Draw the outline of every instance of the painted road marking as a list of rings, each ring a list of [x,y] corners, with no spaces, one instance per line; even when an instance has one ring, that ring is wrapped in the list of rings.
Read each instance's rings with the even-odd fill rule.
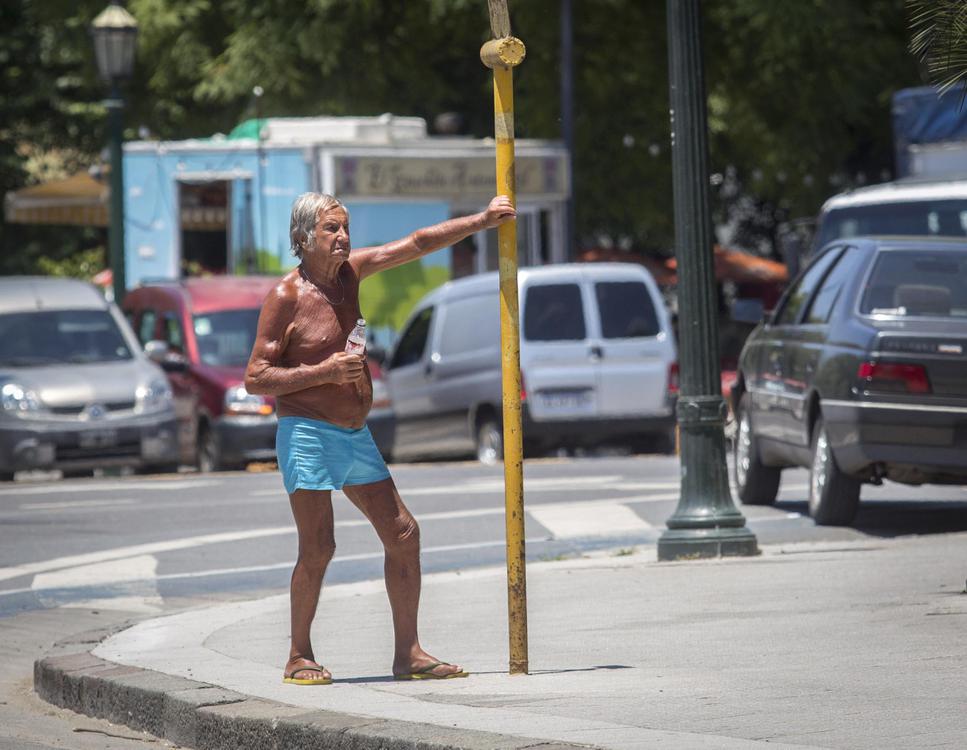
[[[153,554],[195,547],[210,544],[239,541],[278,535],[295,533],[294,527],[286,526],[237,532],[225,532],[129,546],[76,555],[62,557],[0,569],[0,580],[6,580],[23,576],[71,567],[91,564],[146,554]]]
[[[137,504],[137,500],[126,498],[119,498],[108,500],[73,501],[30,503],[19,505],[19,510],[55,510],[112,507]]]
[[[526,511],[544,527],[550,531],[555,539],[570,539],[586,537],[626,536],[651,531],[653,527],[624,504],[617,503],[590,502],[586,503],[563,503],[531,506]]]
[[[544,526],[551,529],[547,524],[559,524],[555,537],[616,535],[620,536],[653,528],[626,506],[654,502],[665,502],[679,499],[677,492],[640,497],[605,498],[575,503],[531,504],[524,509]],[[208,545],[295,534],[295,526],[282,526],[235,532],[225,532],[122,547],[40,561],[0,569],[0,581],[40,573],[143,555],[150,555]],[[421,514],[415,514],[420,522],[449,520],[505,514],[504,506],[489,507]],[[338,520],[334,526],[341,528],[370,525],[367,519]],[[570,521],[574,516],[580,521]]]
[[[158,561],[153,555],[141,555],[135,557],[76,567],[51,573],[36,575],[30,588],[41,602],[49,605],[81,608],[125,610],[150,613],[160,611],[163,607],[163,601],[157,589],[156,576]],[[139,582],[138,590],[125,596],[84,599],[62,602],[45,594],[47,591],[112,585]]]
[[[166,491],[178,491],[222,484],[220,480],[164,480],[152,482],[141,481],[135,482],[126,482],[122,481],[112,482],[68,483],[57,485],[21,486],[0,489],[0,496],[6,495],[71,494],[82,492],[93,492],[118,491],[129,492],[133,490]]]
[[[405,496],[430,495],[484,494],[504,491],[504,483],[503,479],[487,479],[454,484],[444,487],[437,486],[421,487],[398,487],[400,494]],[[588,485],[600,487],[605,487],[609,483],[623,478],[619,475],[596,477],[548,478],[524,479],[524,492],[544,492],[555,491]],[[283,494],[281,489],[274,490],[256,490],[248,493],[252,496],[265,496]]]

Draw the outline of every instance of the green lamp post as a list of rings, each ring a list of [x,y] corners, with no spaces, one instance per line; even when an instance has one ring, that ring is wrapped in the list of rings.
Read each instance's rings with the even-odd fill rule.
[[[113,0],[93,21],[91,29],[99,74],[109,88],[108,98],[104,103],[108,111],[110,147],[110,207],[109,256],[113,279],[113,291],[115,303],[120,304],[126,291],[124,244],[124,196],[122,143],[123,139],[122,114],[124,103],[121,87],[133,74],[137,35],[137,23],[132,15],[124,9],[118,0]]]
[[[707,123],[700,29],[700,0],[667,0],[667,16],[676,254],[678,261],[680,392],[677,411],[680,432],[681,490],[679,503],[658,543],[658,559],[667,560],[757,554],[757,541],[731,500],[726,468],[724,426],[726,406],[721,394],[718,360],[717,298],[715,293],[707,160]]]

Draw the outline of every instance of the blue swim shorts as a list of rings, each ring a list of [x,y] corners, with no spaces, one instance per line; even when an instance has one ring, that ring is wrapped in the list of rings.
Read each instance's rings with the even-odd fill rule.
[[[287,494],[299,489],[324,490],[342,489],[344,485],[368,484],[389,478],[390,474],[367,426],[358,429],[344,428],[325,421],[301,417],[288,416],[279,418],[276,441],[277,458]]]

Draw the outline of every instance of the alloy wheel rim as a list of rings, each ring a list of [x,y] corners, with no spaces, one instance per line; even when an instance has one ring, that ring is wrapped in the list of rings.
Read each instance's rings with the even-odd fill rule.
[[[821,497],[825,487],[829,457],[827,437],[823,429],[817,437],[816,447],[810,479],[812,506],[817,505]]]
[[[480,443],[478,450],[478,459],[485,464],[492,464],[497,462],[499,455],[499,449],[500,437],[495,427],[490,428],[482,431]]]
[[[737,484],[744,486],[746,481],[747,476],[750,463],[751,445],[751,430],[749,420],[747,415],[743,413],[740,419],[739,426],[739,431],[736,442],[736,451],[735,460]]]

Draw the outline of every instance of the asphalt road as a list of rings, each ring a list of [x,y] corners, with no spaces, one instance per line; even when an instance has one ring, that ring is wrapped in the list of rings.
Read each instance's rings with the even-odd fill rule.
[[[31,664],[55,642],[71,634],[228,599],[251,598],[285,591],[295,553],[296,534],[277,472],[249,472],[208,475],[187,473],[153,477],[113,477],[60,481],[38,478],[0,486],[0,749],[50,750],[60,748],[113,750],[170,743],[45,704],[32,692]],[[673,457],[651,457],[531,460],[524,466],[528,560],[552,559],[602,548],[637,548],[641,554],[654,554],[654,545],[678,500],[678,462]],[[421,523],[424,571],[500,564],[504,557],[502,469],[468,462],[392,466],[401,493]],[[819,528],[805,514],[806,472],[789,471],[776,506],[742,508],[760,544],[835,541],[846,545],[868,539],[967,530],[967,487],[865,487],[861,510],[854,528]],[[338,550],[326,580],[344,582],[381,577],[382,553],[374,533],[353,506],[337,492],[334,499]]]
[[[0,487],[0,617],[61,606],[146,612],[163,610],[165,600],[285,589],[294,559],[296,537],[278,473],[271,471],[206,475],[192,474],[57,481],[22,481]],[[647,456],[582,459],[547,459],[528,462],[525,469],[527,559],[549,559],[594,549],[654,545],[678,498],[678,463],[674,457]],[[421,523],[424,570],[432,571],[498,564],[504,559],[503,469],[464,462],[396,465],[392,469],[402,496]],[[776,506],[742,508],[760,544],[860,539],[967,529],[967,487],[865,487],[860,513],[853,528],[816,527],[805,514],[806,472],[787,470]],[[327,580],[343,582],[378,578],[382,569],[382,551],[371,527],[341,493],[334,493],[337,549]]]

